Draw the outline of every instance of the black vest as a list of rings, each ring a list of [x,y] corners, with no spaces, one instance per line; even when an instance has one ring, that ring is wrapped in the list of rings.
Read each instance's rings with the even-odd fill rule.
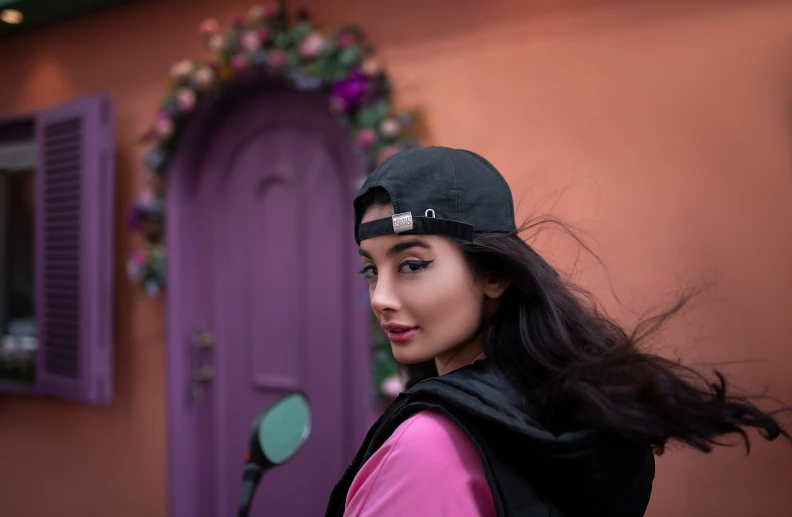
[[[649,447],[594,431],[585,431],[555,435],[543,429],[520,407],[518,393],[483,360],[473,365],[420,382],[400,395],[370,429],[359,451],[333,491],[325,517],[343,516],[347,493],[359,469],[407,418],[419,411],[430,410],[441,412],[451,419],[465,432],[480,454],[499,517],[642,517],[649,501],[654,473],[654,457]]]

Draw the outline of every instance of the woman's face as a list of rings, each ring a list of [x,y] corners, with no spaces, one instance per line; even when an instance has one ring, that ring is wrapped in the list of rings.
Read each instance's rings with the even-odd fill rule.
[[[485,311],[485,296],[492,296],[493,285],[474,279],[467,266],[462,250],[452,241],[444,237],[429,235],[404,235],[388,234],[364,240],[360,246],[360,254],[364,264],[361,272],[368,282],[372,308],[388,336],[395,359],[404,365],[435,359],[440,373],[471,362],[481,351],[480,330]],[[389,204],[384,206],[373,206],[365,212],[361,222],[368,222],[393,215],[393,207]]]

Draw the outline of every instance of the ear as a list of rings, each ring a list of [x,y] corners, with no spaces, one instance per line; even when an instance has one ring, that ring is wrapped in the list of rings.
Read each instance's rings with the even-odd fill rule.
[[[487,299],[499,299],[511,283],[509,281],[490,276],[483,281],[482,292]]]

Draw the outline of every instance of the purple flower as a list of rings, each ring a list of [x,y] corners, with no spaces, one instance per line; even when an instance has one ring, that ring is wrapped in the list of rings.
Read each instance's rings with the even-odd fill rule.
[[[130,229],[134,231],[138,231],[142,229],[143,223],[144,214],[139,205],[135,205],[130,212],[127,220],[127,224]]]
[[[149,169],[153,171],[158,170],[165,160],[165,156],[162,150],[155,148],[148,152],[145,157],[145,161],[146,165]]]
[[[404,113],[397,116],[396,120],[402,127],[411,125],[414,120],[414,116],[413,115],[408,113]]]
[[[262,50],[259,50],[250,57],[251,61],[255,66],[260,68],[266,66],[268,63],[268,58],[267,53]]]
[[[312,76],[303,70],[298,68],[293,70],[288,74],[297,90],[302,91],[309,91],[319,89],[322,85],[322,80]]]
[[[231,62],[231,67],[238,73],[245,71],[248,65],[247,59],[242,55],[239,54],[232,57]]]
[[[145,284],[145,289],[148,295],[152,297],[157,297],[161,290],[160,285],[154,280],[148,280]]]
[[[356,67],[349,76],[334,83],[332,87],[331,97],[343,100],[347,106],[358,106],[363,102],[371,84],[371,79],[365,75]]]

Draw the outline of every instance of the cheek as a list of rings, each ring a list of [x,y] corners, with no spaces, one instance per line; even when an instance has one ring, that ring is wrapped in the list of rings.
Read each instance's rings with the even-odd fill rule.
[[[411,313],[419,317],[417,324],[421,326],[440,343],[449,344],[445,341],[461,341],[466,339],[478,329],[482,315],[481,297],[474,292],[464,272],[455,270],[434,275],[430,282],[420,290],[412,300]]]

